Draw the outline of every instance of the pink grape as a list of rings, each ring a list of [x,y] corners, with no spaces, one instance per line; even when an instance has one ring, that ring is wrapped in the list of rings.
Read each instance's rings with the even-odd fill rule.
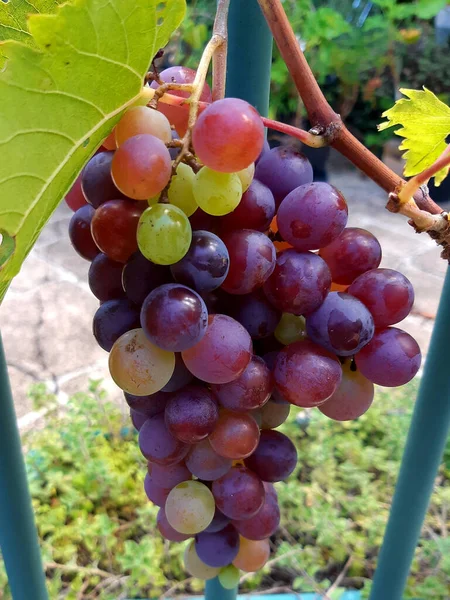
[[[249,518],[255,515],[261,508],[264,502],[265,492],[261,479],[253,472],[242,466],[234,466],[224,476],[212,483],[212,491],[217,506],[221,512],[230,518],[239,520]]]
[[[262,431],[259,443],[257,448],[253,454],[245,460],[245,465],[263,481],[272,482],[282,481],[288,478],[295,468],[297,461],[297,452],[295,447],[291,440],[285,435],[278,431],[269,429]]]
[[[209,437],[209,441],[213,449],[220,455],[226,458],[235,460],[244,458],[248,456],[254,451],[258,444],[260,434],[258,425],[251,415],[247,413],[234,413],[224,410],[221,413],[218,421],[213,431]]]
[[[146,421],[140,430],[139,435],[139,443],[140,449],[145,458],[150,461],[161,465],[169,465],[177,463],[184,459],[189,450],[189,445],[183,443],[174,437],[168,429],[165,423],[164,414],[159,414]]]
[[[181,441],[190,444],[197,443],[211,434],[218,423],[219,413],[217,404],[208,390],[200,386],[192,385],[184,388],[172,394],[165,410],[165,421],[168,428],[172,435]]]
[[[324,403],[319,406],[319,410],[325,415],[330,418],[337,421],[343,421],[356,419],[366,412],[372,404],[374,393],[374,384],[367,379],[355,368],[349,360],[342,367],[343,371],[341,383],[333,395]]]
[[[186,458],[186,466],[193,475],[204,481],[213,481],[223,476],[232,467],[232,460],[228,458],[219,455],[212,447],[208,440],[203,440],[193,446]]]

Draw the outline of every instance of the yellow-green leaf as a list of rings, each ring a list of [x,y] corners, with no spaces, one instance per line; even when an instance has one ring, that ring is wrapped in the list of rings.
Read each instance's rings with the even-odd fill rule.
[[[173,30],[180,24],[185,12],[185,0],[76,0],[60,7],[54,15],[31,15],[27,25],[34,41],[34,47],[15,41],[3,42],[0,47],[7,58],[6,65],[0,76],[0,229],[3,239],[0,249],[0,301],[46,222],[86,162],[110,131],[126,108],[142,100],[143,78],[155,53],[166,44]]]
[[[403,126],[394,133],[404,138],[399,148],[406,151],[404,157],[406,161],[404,176],[414,176],[433,164],[447,146],[446,139],[450,132],[450,108],[436,97],[432,92],[425,88],[421,90],[402,89],[399,91],[407,97],[398,100],[392,108],[382,114],[388,120],[379,125],[380,131],[396,125]],[[448,173],[448,167],[437,173],[435,177],[436,185],[439,185]]]

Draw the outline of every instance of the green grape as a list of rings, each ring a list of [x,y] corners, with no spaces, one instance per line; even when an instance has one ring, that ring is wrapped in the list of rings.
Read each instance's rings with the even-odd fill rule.
[[[204,580],[212,579],[220,574],[220,568],[211,567],[202,562],[199,558],[195,549],[195,540],[192,540],[190,544],[186,548],[184,554],[184,564],[186,571],[192,576]]]
[[[237,173],[226,173],[214,171],[204,166],[196,175],[193,187],[194,196],[197,203],[202,209],[206,213],[216,216],[221,216],[232,212],[238,205],[242,197],[242,183]]]
[[[238,585],[240,578],[240,571],[233,565],[229,565],[226,567],[222,568],[218,576],[219,581],[224,588],[229,590],[233,589]]]
[[[195,179],[195,174],[191,167],[183,163],[180,163],[177,168],[177,172],[172,178],[168,192],[168,197],[170,202],[179,208],[189,217],[197,210],[198,206],[195,200],[193,190],[193,186]]]
[[[182,259],[190,247],[192,236],[192,230],[187,216],[181,209],[170,204],[156,204],[145,210],[140,218],[137,233],[137,240],[140,251],[146,258],[154,263],[162,265],[171,265]]]
[[[274,332],[275,338],[284,345],[288,345],[295,342],[304,340],[307,336],[306,331],[306,322],[304,316],[299,316],[289,313],[283,313],[279,322]]]
[[[161,390],[169,381],[173,374],[175,366],[175,354],[157,347],[148,340],[142,329],[133,329],[123,334],[114,344],[109,354],[109,368],[112,379],[122,390],[132,395],[141,396],[153,394]]]
[[[255,171],[255,164],[251,163],[248,167],[238,172],[237,173],[241,182],[242,186],[242,193],[246,192],[249,187],[254,179]]]
[[[166,501],[165,508],[166,516],[169,523],[174,529],[180,533],[191,535],[201,532],[209,526],[213,519],[215,511],[215,502],[212,493],[207,486],[198,481],[186,481],[179,484],[172,489],[169,494]]]

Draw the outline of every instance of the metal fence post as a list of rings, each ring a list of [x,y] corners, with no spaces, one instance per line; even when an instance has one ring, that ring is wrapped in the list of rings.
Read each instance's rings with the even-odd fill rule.
[[[249,102],[264,116],[268,115],[270,88],[270,80],[273,40],[269,29],[259,7],[257,0],[231,0],[228,23],[228,54],[226,95],[230,97],[239,97]],[[237,588],[233,590],[224,590],[217,578],[206,583],[205,594],[205,600],[235,600],[237,593]]]
[[[387,526],[372,587],[371,600],[400,600],[402,596],[431,496],[437,472],[441,462],[450,426],[450,378],[448,344],[448,338],[450,330],[450,270],[448,270],[424,370],[405,449]]]
[[[0,336],[0,543],[13,600],[48,600],[38,538],[34,520],[21,446],[2,342]]]

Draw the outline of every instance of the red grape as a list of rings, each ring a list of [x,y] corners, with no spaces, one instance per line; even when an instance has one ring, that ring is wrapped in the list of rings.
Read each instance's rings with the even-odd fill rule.
[[[69,235],[71,243],[78,254],[85,259],[91,261],[99,254],[100,250],[97,246],[91,234],[91,223],[95,214],[95,210],[89,205],[85,205],[78,209],[72,216],[69,225]]]
[[[275,482],[282,481],[288,478],[295,468],[297,461],[297,452],[295,447],[291,440],[285,435],[278,431],[268,429],[261,432],[260,440],[258,446],[253,454],[245,460],[245,465],[258,476],[261,480],[269,482]]]
[[[190,451],[186,458],[186,465],[190,472],[195,476],[204,481],[213,481],[223,476],[232,467],[232,460],[219,455],[212,447],[208,440],[204,440],[194,445]]]
[[[83,206],[86,205],[86,200],[83,194],[81,186],[81,179],[82,175],[80,174],[75,181],[72,186],[70,190],[66,193],[65,200],[70,209],[75,212],[76,211]]]
[[[120,298],[126,295],[122,285],[122,276],[123,264],[117,262],[112,260],[103,253],[99,253],[93,260],[89,268],[88,279],[89,286],[93,294],[101,301],[105,301]]]
[[[184,481],[192,480],[192,475],[184,463],[177,463],[166,466],[157,464],[149,463],[148,467],[153,482],[158,486],[171,489]]]
[[[270,537],[277,531],[280,521],[280,510],[278,506],[277,499],[266,493],[265,501],[258,513],[249,519],[243,520],[234,520],[233,524],[239,533],[248,540],[262,540]]]
[[[219,415],[218,407],[211,394],[207,389],[200,386],[191,385],[184,388],[176,393],[172,394],[165,411],[165,418],[166,424],[171,434],[181,441],[190,444],[196,443],[207,437],[214,429],[218,421]]]
[[[209,437],[209,441],[213,449],[220,455],[233,460],[247,457],[254,451],[258,444],[260,432],[257,424],[254,418],[248,413],[240,413],[238,414],[223,410],[221,413],[218,421],[213,431]]]
[[[118,189],[112,180],[111,171],[111,166],[114,155],[114,152],[101,152],[93,156],[87,164],[84,169],[81,176],[81,182],[82,190],[87,202],[95,208],[108,201],[123,198],[123,194]]]
[[[223,231],[226,231],[245,228],[263,232],[267,231],[275,214],[275,201],[272,193],[269,188],[255,178],[243,195],[241,200],[236,209],[221,218],[221,227]]]
[[[265,496],[265,491],[261,480],[256,474],[245,467],[241,466],[234,466],[224,476],[212,483],[212,490],[217,506],[221,512],[230,518],[239,520],[249,518],[255,515],[261,508],[264,502]]]

